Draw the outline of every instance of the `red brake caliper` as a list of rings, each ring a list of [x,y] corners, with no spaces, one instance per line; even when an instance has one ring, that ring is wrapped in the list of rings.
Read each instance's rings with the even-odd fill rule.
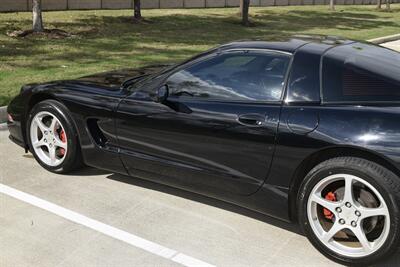
[[[333,214],[331,211],[325,208],[323,208],[323,213],[326,219],[332,220],[334,215]],[[328,192],[325,197],[326,200],[332,201],[336,201],[336,197],[335,193],[331,192]]]
[[[66,138],[65,131],[62,129],[59,134],[60,140],[64,143],[68,142],[67,141]],[[63,156],[65,155],[65,150],[64,148],[60,148],[60,155]]]

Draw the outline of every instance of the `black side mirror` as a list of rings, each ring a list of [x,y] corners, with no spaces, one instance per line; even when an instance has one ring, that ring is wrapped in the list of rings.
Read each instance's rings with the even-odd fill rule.
[[[165,103],[169,95],[169,90],[167,85],[164,85],[157,90],[156,95],[156,102],[161,103]]]

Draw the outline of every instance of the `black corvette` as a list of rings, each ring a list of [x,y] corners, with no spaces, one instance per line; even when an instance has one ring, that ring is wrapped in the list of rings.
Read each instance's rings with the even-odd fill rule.
[[[48,170],[59,173],[69,172],[85,164],[90,166],[154,181],[227,201],[264,214],[288,221],[298,222],[314,246],[330,258],[345,264],[361,264],[370,263],[388,255],[396,249],[400,234],[400,53],[370,44],[333,37],[301,36],[278,42],[254,41],[233,42],[208,51],[177,65],[152,66],[134,70],[130,69],[99,74],[78,79],[26,85],[8,107],[10,139],[34,154],[37,161]]]

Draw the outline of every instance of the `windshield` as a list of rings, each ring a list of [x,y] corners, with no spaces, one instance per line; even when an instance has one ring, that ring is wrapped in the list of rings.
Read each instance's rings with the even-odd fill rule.
[[[130,79],[128,80],[130,84],[126,84],[128,90],[133,90],[138,89],[142,87],[146,84],[153,81],[155,78],[158,82],[158,80],[162,79],[167,76],[179,67],[197,59],[208,55],[214,53],[220,48],[216,47],[218,48],[213,48],[202,53],[195,55],[190,58],[178,63],[168,64],[165,68],[153,73],[144,75]]]

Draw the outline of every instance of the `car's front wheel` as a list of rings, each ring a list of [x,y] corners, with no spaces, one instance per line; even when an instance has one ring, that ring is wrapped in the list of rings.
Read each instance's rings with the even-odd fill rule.
[[[82,166],[82,161],[80,148],[78,140],[78,136],[75,127],[66,107],[62,104],[54,100],[46,100],[35,105],[29,114],[26,130],[29,148],[37,161],[47,170],[58,173],[65,173],[76,169]]]
[[[308,238],[317,249],[330,258],[343,264],[350,265],[359,264],[364,265],[384,258],[396,249],[400,234],[399,219],[400,180],[393,172],[378,164],[364,159],[352,157],[341,157],[328,160],[316,166],[306,177],[301,186],[299,193],[299,221]]]

